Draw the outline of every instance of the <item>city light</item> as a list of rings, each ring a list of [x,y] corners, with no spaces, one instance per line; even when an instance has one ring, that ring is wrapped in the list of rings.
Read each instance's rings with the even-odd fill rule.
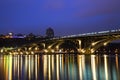
[[[93,49],[91,49],[91,53],[94,53],[95,50]]]
[[[48,51],[49,50],[45,49],[44,52],[47,53]]]
[[[49,49],[53,46],[48,46],[48,50]]]
[[[105,46],[109,43],[106,42],[102,44],[104,45]]]
[[[55,52],[52,48],[51,52],[54,53]]]
[[[97,43],[93,42],[92,45],[93,46]]]
[[[82,51],[80,52],[85,53],[85,50],[83,49],[80,50]]]

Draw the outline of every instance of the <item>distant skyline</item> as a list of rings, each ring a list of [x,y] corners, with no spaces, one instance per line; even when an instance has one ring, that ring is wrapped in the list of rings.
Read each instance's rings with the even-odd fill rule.
[[[9,0],[11,1],[0,0],[0,34],[5,34],[9,32],[18,33],[28,34],[30,33],[39,34],[44,36],[47,28],[49,27],[53,28],[56,36],[59,36],[76,34],[89,32],[93,32],[107,30],[116,29],[120,28],[120,0]]]

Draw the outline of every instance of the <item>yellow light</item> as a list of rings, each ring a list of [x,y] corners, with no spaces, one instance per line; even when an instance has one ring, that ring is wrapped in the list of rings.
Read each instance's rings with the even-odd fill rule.
[[[102,45],[106,46],[107,44],[107,42],[106,42]]]
[[[16,53],[17,52],[13,52],[14,56]]]
[[[23,53],[24,52],[20,52],[21,56]]]
[[[17,50],[20,51],[20,49]]]
[[[29,47],[29,51],[33,48]]]
[[[27,56],[28,54],[30,53],[26,51]]]
[[[52,46],[48,46],[48,49],[52,48],[50,47]]]
[[[47,52],[49,51],[45,49],[46,50],[44,50],[46,54]]]
[[[96,68],[95,59],[95,55],[91,55],[91,65],[93,77],[93,80],[97,80],[96,75]]]
[[[59,49],[59,46],[56,46],[56,49]]]
[[[97,43],[93,42],[92,45],[93,46]]]
[[[38,47],[35,47],[36,52],[38,49]]]
[[[85,53],[85,50],[83,49],[80,50],[82,51],[80,52]]]
[[[108,66],[107,59],[107,55],[104,55],[104,64],[105,72],[105,76],[106,80],[109,80],[108,75]]]
[[[52,48],[51,52],[54,53],[55,52]]]
[[[10,55],[12,55],[12,52],[9,52]]]
[[[94,49],[91,49],[91,53],[94,53]]]
[[[4,50],[2,48],[0,52],[3,53]]]
[[[31,54],[34,54],[33,50],[32,52],[31,50]]]

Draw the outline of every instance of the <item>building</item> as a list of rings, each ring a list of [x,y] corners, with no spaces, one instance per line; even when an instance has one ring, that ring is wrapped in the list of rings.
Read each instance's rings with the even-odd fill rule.
[[[49,27],[50,28],[46,29],[46,37],[51,38],[55,37],[54,36],[54,30],[53,29]]]
[[[6,35],[5,34],[5,38],[13,38],[14,34],[14,33],[11,32]]]

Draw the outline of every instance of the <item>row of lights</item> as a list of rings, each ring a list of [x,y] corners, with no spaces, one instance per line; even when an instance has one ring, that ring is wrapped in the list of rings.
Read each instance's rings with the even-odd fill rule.
[[[115,29],[117,30],[110,30],[97,32],[87,33],[80,34],[74,35],[64,36],[60,38],[63,38],[71,37],[82,36],[89,35],[102,34],[112,32],[116,32],[120,31],[120,29]]]

